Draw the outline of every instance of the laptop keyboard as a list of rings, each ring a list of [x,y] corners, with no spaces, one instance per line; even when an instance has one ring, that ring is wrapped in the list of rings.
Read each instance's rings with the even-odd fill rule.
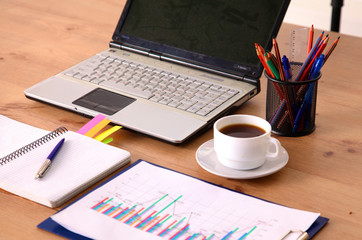
[[[97,85],[102,86],[155,102],[192,113],[202,116],[205,116],[239,92],[238,90],[187,76],[183,76],[175,73],[123,59],[117,56],[109,54],[102,53],[94,56],[77,66],[65,72],[65,75],[93,83]]]

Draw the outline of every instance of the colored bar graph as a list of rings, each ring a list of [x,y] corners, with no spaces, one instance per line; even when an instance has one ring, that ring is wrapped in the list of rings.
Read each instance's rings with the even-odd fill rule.
[[[92,207],[91,208],[95,210],[97,210],[98,206],[99,206],[105,202],[108,198],[108,197],[104,199],[103,200]]]
[[[186,240],[192,240],[196,238],[201,234],[199,233],[194,233],[194,234],[186,238]]]
[[[177,207],[176,205],[184,195],[181,195],[173,199],[168,194],[164,194],[151,204],[147,206],[139,202],[131,207],[124,202],[120,202],[112,197],[107,197],[90,208],[104,215],[109,216],[118,221],[124,224],[126,224],[139,230],[154,234],[167,239],[174,240],[180,239],[184,240],[212,240],[216,238],[218,239],[227,240],[235,239],[240,240],[247,240],[247,237],[254,232],[257,227],[256,225],[248,231],[243,233],[238,227],[233,230],[224,231],[224,236],[220,238],[220,234],[216,237],[215,233],[209,233],[207,234],[192,230],[192,226],[190,223],[193,213],[190,214],[186,217],[175,216],[173,212]],[[242,236],[236,239],[236,235]]]
[[[156,222],[161,218],[158,216],[156,218],[152,218],[152,220],[150,221],[141,228],[141,230],[143,230]]]
[[[126,211],[128,210],[128,207],[124,209],[119,213],[112,218],[114,218],[118,220],[120,219],[118,218],[121,218],[125,213],[126,215]]]
[[[130,224],[135,220],[138,218],[139,211],[140,213],[143,209],[143,208],[139,210],[131,216],[126,220],[125,221],[126,224]]]
[[[134,213],[135,210],[133,208],[135,207],[130,208],[132,209],[128,209],[124,212],[123,216],[122,216],[117,220],[122,221],[127,218]]]
[[[225,240],[230,238],[232,234],[238,230],[238,228],[234,229],[236,230],[231,231],[226,235],[221,239],[224,240]]]
[[[93,209],[98,211],[98,210],[102,208],[106,205],[109,204],[107,203],[113,200],[113,198],[107,198],[105,199],[101,202],[98,204],[97,204],[93,207],[91,208]]]
[[[154,211],[149,215],[135,227],[138,228],[142,228],[147,224],[154,218],[152,216],[158,211]]]
[[[173,224],[177,222],[177,220],[175,220],[163,230],[157,235],[159,236],[163,236],[167,234],[170,230],[170,228]]]
[[[189,228],[189,224],[186,225],[178,231],[172,236],[171,236],[170,240],[175,240],[184,234],[184,232],[186,232]]]
[[[165,216],[161,219],[158,221],[147,230],[147,232],[151,232],[155,231],[158,227],[162,226],[162,224],[168,220],[168,219],[172,217],[173,216],[169,215],[171,216],[167,215]]]
[[[246,237],[254,231],[257,227],[256,226],[254,227],[248,232],[242,235],[238,240],[242,240],[247,238]]]
[[[159,212],[156,214],[156,216],[163,212],[165,210],[180,199],[182,196],[183,195],[180,196],[165,207]]]
[[[214,234],[210,235],[207,239],[206,237],[206,240],[210,240],[214,238],[213,237],[216,235]]]
[[[120,206],[122,205],[122,203],[116,206],[110,207],[106,212],[105,210],[104,214],[109,216],[116,212],[119,208],[120,210]]]

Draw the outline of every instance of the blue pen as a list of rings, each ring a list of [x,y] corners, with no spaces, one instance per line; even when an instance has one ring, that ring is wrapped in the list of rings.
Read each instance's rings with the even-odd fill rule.
[[[312,98],[312,94],[314,86],[314,84],[310,84],[307,91],[301,106],[299,109],[294,122],[293,130],[292,131],[294,135],[298,129],[298,128],[300,125],[304,112],[307,107],[308,104],[309,106],[309,100],[307,100]],[[307,119],[306,120],[307,122]]]
[[[300,124],[305,110],[306,110],[305,124],[305,128],[309,128],[311,106],[312,100],[312,95],[315,83],[311,83],[306,93],[301,106],[296,116],[292,132],[296,133]],[[313,79],[317,77],[320,73],[320,71],[323,65],[324,59],[324,54],[320,54],[322,55],[318,58],[313,66],[309,79]]]
[[[316,61],[314,70],[311,75],[309,79],[313,79],[317,78],[324,63],[325,59],[325,58],[324,54],[321,54],[321,55]],[[312,100],[312,96],[310,96],[309,99],[305,100],[307,101],[305,116],[304,128],[308,130],[309,126],[311,118],[311,112]],[[313,85],[314,88],[314,82],[312,85]]]
[[[324,61],[324,54],[321,54],[320,57],[317,58],[315,63],[312,69],[310,79],[313,79],[317,77],[320,73],[320,71],[323,65]]]
[[[285,55],[283,55],[282,60],[283,67],[285,71],[286,77],[287,79],[291,79],[292,77],[292,72],[289,60]]]
[[[50,167],[51,164],[58,152],[62,146],[65,140],[64,138],[62,139],[61,139],[49,155],[38,171],[35,177],[35,179],[37,179],[43,177],[45,173]]]

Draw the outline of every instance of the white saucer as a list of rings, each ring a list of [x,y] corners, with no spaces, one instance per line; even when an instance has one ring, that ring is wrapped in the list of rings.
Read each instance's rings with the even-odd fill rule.
[[[289,158],[287,151],[282,147],[282,152],[280,158],[276,159],[271,159],[267,158],[265,163],[261,166],[255,169],[247,170],[238,170],[227,167],[223,165],[218,161],[217,156],[214,150],[214,141],[215,140],[211,139],[200,146],[196,152],[196,158],[198,163],[201,167],[207,171],[216,175],[228,178],[237,179],[250,179],[263,177],[274,173],[278,171],[284,167],[287,163]]]

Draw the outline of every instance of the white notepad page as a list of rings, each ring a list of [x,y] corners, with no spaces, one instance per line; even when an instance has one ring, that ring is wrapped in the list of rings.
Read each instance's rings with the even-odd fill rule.
[[[69,131],[61,135],[15,159],[8,162],[0,167],[0,188],[50,207],[54,207],[58,206],[92,184],[129,162],[130,158],[130,153],[126,151],[100,142],[93,139],[74,132]],[[43,136],[50,132],[27,125],[0,115],[0,158]],[[42,178],[35,180],[34,178],[37,172],[54,147],[63,138],[65,138],[65,142],[52,163],[50,168]]]

